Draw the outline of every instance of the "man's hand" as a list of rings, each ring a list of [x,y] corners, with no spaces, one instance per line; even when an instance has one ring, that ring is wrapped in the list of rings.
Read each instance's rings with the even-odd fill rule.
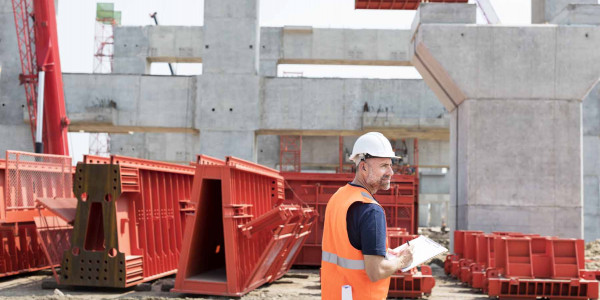
[[[414,246],[409,246],[408,248],[404,249],[397,254],[397,261],[396,259],[397,267],[396,265],[397,270],[400,270],[407,267],[412,263],[413,257],[413,252]]]

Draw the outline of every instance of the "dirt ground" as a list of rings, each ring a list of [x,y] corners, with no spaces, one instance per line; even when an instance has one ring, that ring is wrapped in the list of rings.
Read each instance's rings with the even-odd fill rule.
[[[162,299],[176,300],[183,299],[231,299],[227,297],[179,294],[162,291],[162,287],[173,286],[174,276],[158,280],[144,286],[150,290],[138,291],[134,289],[78,288],[42,289],[42,281],[52,281],[50,270],[46,270],[27,274],[0,278],[0,300],[8,299],[21,300],[29,299],[40,300],[62,300],[129,299],[155,300]],[[247,300],[270,299],[320,299],[319,269],[313,268],[294,268],[280,279],[271,284],[262,286],[238,299]],[[445,275],[443,269],[443,257],[439,257],[427,263],[431,266],[436,283],[431,295],[425,298],[430,300],[461,299],[488,299],[488,297]],[[600,240],[586,244],[586,268],[591,269],[600,269]],[[440,228],[421,228],[419,233],[428,236],[448,248],[449,241],[447,232],[443,232]]]

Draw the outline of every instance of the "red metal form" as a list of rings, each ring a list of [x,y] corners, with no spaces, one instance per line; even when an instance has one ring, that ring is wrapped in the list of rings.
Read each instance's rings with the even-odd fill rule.
[[[470,266],[471,276],[471,281],[468,283],[474,288],[479,289],[483,289],[485,280],[485,275],[487,268],[495,268],[494,257],[494,238],[497,237],[493,234],[481,234],[476,237],[477,247],[475,263]]]
[[[53,271],[53,275],[57,283],[59,283],[59,277],[55,267],[60,265],[62,259],[63,253],[71,248],[70,240],[73,230],[73,226],[57,216],[41,216],[34,219],[40,244],[46,258]]]
[[[59,197],[63,198],[74,197],[72,193],[72,181],[73,171],[70,157],[57,155],[39,154],[15,151],[6,151],[6,160],[0,160],[0,223],[33,222],[38,213],[34,201],[38,197],[50,198]],[[49,211],[44,209],[41,213],[46,216],[54,215]]]
[[[332,195],[341,187],[353,180],[355,174],[347,173],[337,173],[333,174],[315,173],[281,172],[287,183],[285,193],[286,203],[294,203],[299,200],[314,208],[320,214],[314,229],[308,238],[294,264],[319,266],[321,262],[321,244],[324,222],[325,208]],[[393,175],[390,189],[386,191],[380,191],[374,196],[384,208],[388,227],[405,227],[410,234],[416,234],[418,229],[417,211],[418,203],[418,179],[411,175]]]
[[[186,212],[193,210],[190,200],[191,188],[195,167],[113,155],[109,158],[94,156],[86,156],[83,162],[77,165],[73,189],[78,202],[70,251],[65,252],[61,266],[61,283],[68,285],[82,286],[127,287],[176,273],[180,252]]]
[[[4,224],[0,225],[0,277],[35,271],[49,268],[50,266],[39,242],[36,227],[33,223],[15,223],[11,224]]]
[[[599,295],[599,281],[592,279],[583,279],[575,278],[567,280],[537,279],[523,279],[518,277],[506,278],[500,278],[494,269],[488,269],[487,273],[488,281],[487,293],[489,297],[496,297],[500,299],[537,299],[541,298],[558,299],[598,299]]]
[[[417,10],[421,2],[440,3],[467,3],[469,0],[400,0],[402,1],[394,0],[355,0],[355,9],[378,9],[401,10]]]
[[[391,276],[389,292],[388,293],[388,297],[415,298],[420,298],[425,295],[426,296],[430,295],[432,290],[435,285],[435,280],[432,274],[431,267],[423,265],[421,267],[421,271],[415,274],[410,273],[405,273],[395,274]]]
[[[280,204],[284,201],[283,186],[283,179],[276,170],[231,157],[227,157],[225,164],[197,165],[192,194],[192,201],[197,204],[194,214],[189,215],[175,285],[173,292],[233,296],[240,296],[265,283],[271,282],[284,275],[289,269],[293,260],[304,242],[316,217],[316,212],[311,208],[290,204]]]
[[[302,140],[302,136],[280,136],[280,171],[284,171],[301,172],[301,158]]]
[[[460,269],[458,278],[464,283],[470,283],[472,280],[472,269],[474,265],[477,266],[476,261],[476,257],[478,245],[477,243],[478,239],[476,238],[480,235],[483,235],[483,233],[473,232],[466,232],[464,235],[463,258],[459,259],[459,263]]]
[[[456,278],[460,278],[461,268],[461,259],[465,258],[465,248],[469,248],[464,244],[467,242],[465,236],[475,234],[482,234],[484,231],[462,230],[454,230],[454,254],[447,257],[444,268],[445,268],[446,273]]]
[[[12,0],[13,6],[22,71],[20,78],[25,87],[32,136],[35,140],[35,131],[37,116],[37,95],[36,86],[38,78],[38,71],[46,72],[44,87],[44,103],[43,134],[44,152],[62,155],[69,155],[67,132],[69,121],[66,115],[61,67],[59,54],[55,8],[54,1],[46,0]]]

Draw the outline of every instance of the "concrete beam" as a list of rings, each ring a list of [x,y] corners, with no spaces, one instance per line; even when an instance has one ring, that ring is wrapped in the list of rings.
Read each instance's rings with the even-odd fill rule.
[[[262,27],[260,31],[259,59],[260,59],[260,75],[276,77],[278,64],[320,64],[343,65],[410,66],[408,47],[411,38],[410,30],[386,30],[334,29],[303,27]],[[163,26],[150,26],[138,27],[122,26],[115,29],[114,73],[137,74],[149,73],[149,63],[156,62],[183,63],[203,63],[203,56],[217,46],[205,40],[205,27]],[[243,54],[251,45],[244,45]],[[242,47],[238,45],[235,49]]]
[[[532,24],[543,24],[548,23],[560,12],[569,4],[598,4],[598,0],[531,0]]]
[[[569,4],[554,17],[549,23],[553,24],[564,25],[593,25],[597,26],[600,25],[600,20],[598,17],[600,14],[600,5],[596,4]]]

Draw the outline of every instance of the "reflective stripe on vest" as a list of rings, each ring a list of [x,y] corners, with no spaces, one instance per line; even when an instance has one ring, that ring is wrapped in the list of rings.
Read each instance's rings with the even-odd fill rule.
[[[324,261],[335,264],[343,268],[355,270],[364,270],[365,267],[364,260],[358,260],[348,259],[340,257],[333,253],[322,251],[322,261]]]

